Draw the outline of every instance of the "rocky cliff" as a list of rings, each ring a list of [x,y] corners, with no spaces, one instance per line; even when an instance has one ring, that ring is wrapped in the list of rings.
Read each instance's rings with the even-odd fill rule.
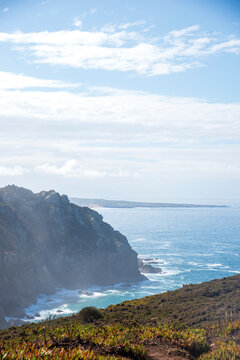
[[[61,195],[52,190],[35,194],[29,190],[12,185],[0,189],[0,327],[6,327],[5,317],[22,316],[24,307],[35,301],[37,296],[42,293],[52,293],[58,288],[79,288],[94,285],[105,285],[127,281],[138,281],[142,279],[137,263],[137,255],[131,248],[127,240],[124,236],[102,220],[102,216],[93,210],[70,203],[66,195]]]

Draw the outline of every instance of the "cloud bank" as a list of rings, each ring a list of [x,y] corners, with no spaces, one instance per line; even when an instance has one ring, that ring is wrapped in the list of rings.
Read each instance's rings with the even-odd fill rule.
[[[67,178],[98,180],[111,178],[142,179],[150,177],[165,179],[172,178],[198,178],[203,177],[240,178],[240,168],[237,160],[240,155],[238,144],[240,140],[240,103],[210,103],[203,99],[164,96],[143,92],[129,91],[107,88],[88,88],[73,93],[67,90],[48,91],[20,89],[17,90],[4,89],[0,90],[0,113],[1,123],[0,146],[1,151],[0,174],[12,176],[24,174],[25,172]]]
[[[5,42],[17,44],[17,49],[25,52],[32,57],[32,61],[36,63],[40,63],[86,69],[94,69],[125,72],[130,71],[143,75],[148,76],[166,75],[172,73],[184,72],[188,69],[204,65],[205,59],[216,54],[223,53],[230,53],[238,55],[240,52],[240,39],[232,37],[225,38],[220,34],[203,32],[198,25],[191,26],[180,30],[174,30],[158,38],[147,35],[147,29],[131,31],[128,29],[144,25],[146,23],[142,20],[137,22],[122,24],[117,26],[113,24],[107,24],[99,30],[95,30],[89,31],[77,29],[73,30],[65,30],[53,32],[46,31],[42,32],[23,33],[19,32],[13,33],[0,33],[0,42]],[[81,27],[82,23],[80,19],[74,18],[74,26]]]

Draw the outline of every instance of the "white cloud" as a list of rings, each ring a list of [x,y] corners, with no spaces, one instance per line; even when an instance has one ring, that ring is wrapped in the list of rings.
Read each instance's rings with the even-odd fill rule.
[[[73,20],[73,25],[76,27],[81,28],[82,26],[82,20],[81,20],[77,17],[76,16]]]
[[[108,129],[110,139],[115,133],[122,134],[127,140],[131,137],[137,140],[144,132],[146,139],[149,135],[152,140],[177,143],[188,142],[200,142],[204,140],[239,139],[240,127],[240,104],[236,103],[210,103],[206,101],[192,98],[170,97],[140,92],[106,89],[101,89],[80,93],[72,93],[65,91],[13,91],[1,90],[0,95],[0,117],[18,125],[19,121],[27,123],[31,122],[31,127],[40,126],[40,122],[49,122],[48,131],[55,130],[56,124],[61,122],[64,130],[70,131],[69,125],[77,131],[86,131],[92,134],[99,131],[99,136]]]
[[[164,96],[143,92],[126,91],[108,88],[91,88],[83,92],[53,91],[0,90],[0,150],[1,154],[0,173],[12,176],[25,173],[46,176],[50,175],[70,179],[89,179],[108,182],[110,178],[115,181],[129,181],[137,178],[141,181],[152,178],[161,179],[174,178],[178,179],[186,177],[193,179],[215,177],[240,179],[239,157],[240,153],[239,143],[240,139],[240,103],[210,103],[203,99]]]
[[[170,31],[168,35],[165,38],[167,41],[170,37],[179,38],[187,34],[193,35],[193,32],[200,30],[200,29],[199,25],[194,25],[183,29]]]
[[[0,90],[5,89],[13,89],[34,88],[32,87],[41,88],[73,88],[75,87],[80,85],[78,84],[68,84],[61,81],[55,80],[50,80],[40,79],[33,77],[28,76],[21,74],[15,74],[13,73],[0,71]]]
[[[65,154],[61,153],[61,145],[65,140],[59,139],[58,143],[60,151],[58,153],[49,148],[47,153],[44,152],[45,148],[40,149],[34,148],[34,143],[28,154],[25,148],[24,154],[16,156],[3,158],[1,161],[22,162],[21,168],[28,169],[28,176],[32,172],[58,177],[62,177],[68,179],[102,179],[115,181],[131,179],[139,179],[140,182],[150,178],[160,179],[195,179],[204,178],[209,180],[213,178],[229,179],[231,178],[240,179],[240,167],[237,161],[240,155],[240,149],[236,146],[217,147],[215,148],[211,146],[203,148],[195,147],[184,148],[143,146],[143,144],[138,147],[133,148],[128,146],[124,147],[116,147],[112,145],[99,147],[93,146],[83,146],[79,145],[78,151],[70,152]],[[71,159],[73,153],[76,159]],[[10,173],[5,171],[6,175]]]
[[[234,39],[232,40],[226,41],[222,43],[214,45],[209,49],[209,53],[214,53],[218,51],[232,52],[235,53],[239,54],[240,52],[240,39]]]
[[[61,166],[57,166],[52,164],[46,163],[39,166],[35,167],[35,170],[42,173],[54,175],[61,175],[65,177],[74,178],[88,178],[93,179],[101,177],[103,177],[107,174],[104,172],[92,169],[84,169],[82,165],[76,160],[72,159],[67,161]]]
[[[85,163],[84,165],[79,161],[73,159],[67,161],[61,166],[57,166],[52,164],[46,163],[39,166],[35,167],[35,171],[47,174],[56,175],[61,175],[65,177],[72,178],[82,178],[93,179],[102,178],[107,176],[114,177],[126,177],[131,176],[131,174],[121,169],[116,169],[115,171],[111,170],[106,171],[99,169],[87,168]],[[132,176],[136,176],[135,174]]]
[[[101,32],[106,33],[112,33],[116,31],[117,26],[115,24],[111,23],[109,23],[105,24],[101,29]]]
[[[48,163],[38,166],[36,168],[37,171],[49,174],[54,174],[68,176],[73,174],[78,165],[78,163],[77,161],[73,159],[66,162],[63,166],[59,167],[56,166]]]
[[[141,25],[145,25],[146,23],[146,21],[144,20],[138,20],[140,21],[131,22],[122,24],[117,27],[120,29],[126,29],[130,27],[133,27]]]
[[[5,8],[1,11],[5,12],[8,12],[9,10],[10,9],[6,7],[7,8]]]
[[[98,69],[124,71],[133,71],[143,75],[152,76],[167,74],[174,72],[182,72],[194,67],[202,65],[205,58],[214,54],[221,53],[229,53],[239,54],[240,50],[240,39],[234,38],[225,38],[220,34],[202,32],[197,24],[183,29],[170,31],[169,33],[157,39],[156,38],[146,37],[146,32],[142,31],[128,31],[129,27],[144,24],[144,20],[136,22],[118,25],[114,24],[107,24],[99,31],[83,31],[79,30],[51,32],[25,33],[18,32],[14,33],[0,33],[0,42],[7,42],[19,44],[18,48],[28,53],[35,58],[34,62],[88,69]],[[81,26],[81,20],[75,17],[75,26]]]
[[[18,166],[10,167],[0,166],[0,176],[12,176],[21,175],[27,171],[27,169],[23,168],[24,167]]]
[[[136,27],[147,24],[145,20],[140,20],[138,21],[125,23],[119,24],[121,25],[114,23],[108,23],[104,25],[101,29],[101,32],[106,33],[112,33],[119,34],[119,33],[124,36],[125,36],[129,33],[125,32],[128,28],[132,27]],[[134,33],[134,37],[139,38],[143,38],[142,36],[138,36],[141,34]],[[153,27],[149,27],[149,29],[151,28]],[[122,34],[122,30],[124,31]],[[124,40],[128,40],[127,38]]]

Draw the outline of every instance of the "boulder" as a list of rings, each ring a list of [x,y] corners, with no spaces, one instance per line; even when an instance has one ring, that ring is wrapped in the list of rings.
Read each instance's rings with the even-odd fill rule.
[[[150,263],[146,263],[143,259],[138,258],[138,268],[141,273],[150,274],[162,273],[162,269],[161,268],[152,266]]]

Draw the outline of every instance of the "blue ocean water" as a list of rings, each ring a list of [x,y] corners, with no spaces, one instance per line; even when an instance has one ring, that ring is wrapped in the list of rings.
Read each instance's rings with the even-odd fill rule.
[[[80,295],[77,290],[72,291],[61,289],[53,296],[43,296],[39,297],[37,304],[31,306],[26,310],[29,315],[40,314],[39,320],[52,315],[62,315],[74,313],[86,306],[106,307],[111,304],[115,304],[128,299],[139,298],[145,296],[179,288],[184,284],[197,283],[240,273],[240,206],[221,208],[149,208],[113,209],[99,208],[98,212],[102,214],[105,221],[109,223],[116,229],[126,235],[133,249],[143,258],[155,258],[157,266],[162,268],[163,272],[159,274],[146,274],[149,280],[126,287],[121,283],[111,287],[97,288],[91,288],[93,295]]]

